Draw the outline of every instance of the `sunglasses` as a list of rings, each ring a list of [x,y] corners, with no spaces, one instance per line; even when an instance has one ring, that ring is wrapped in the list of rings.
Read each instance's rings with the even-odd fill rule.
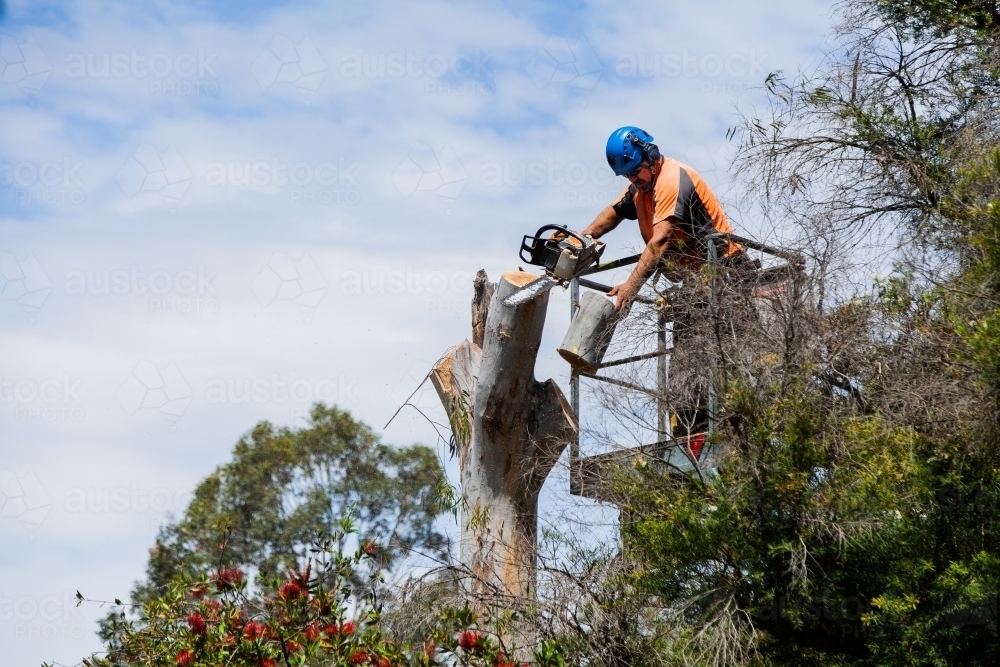
[[[642,162],[640,164],[631,170],[625,173],[625,177],[630,179],[638,176],[639,171],[645,166]]]

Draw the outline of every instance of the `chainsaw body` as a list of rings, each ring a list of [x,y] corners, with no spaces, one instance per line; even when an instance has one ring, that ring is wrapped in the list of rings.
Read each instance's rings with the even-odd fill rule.
[[[592,266],[597,264],[606,244],[567,229],[564,225],[545,225],[538,230],[534,236],[524,235],[519,256],[526,263],[544,268],[546,274],[518,289],[504,299],[502,303],[507,306],[516,306],[531,300],[544,293],[556,285],[566,286],[570,281],[584,273]],[[556,232],[546,238],[545,233],[550,231]]]
[[[606,244],[567,229],[564,225],[545,225],[538,230],[534,236],[524,235],[519,256],[526,263],[544,268],[547,276],[561,283],[565,283],[573,279],[598,262]],[[559,238],[545,237],[545,233],[551,231],[563,236]]]

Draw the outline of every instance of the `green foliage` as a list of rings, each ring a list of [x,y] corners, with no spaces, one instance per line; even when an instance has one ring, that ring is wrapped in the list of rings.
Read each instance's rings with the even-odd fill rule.
[[[902,23],[911,27],[918,35],[924,31],[931,31],[938,35],[961,29],[968,29],[988,36],[1000,27],[1000,8],[994,0],[880,0],[879,8],[889,21],[895,23]]]
[[[146,582],[137,589],[136,601],[157,597],[178,574],[197,576],[218,567],[219,545],[226,544],[227,563],[271,575],[297,566],[316,534],[328,534],[352,507],[361,540],[377,543],[380,565],[390,568],[415,550],[432,557],[445,557],[448,549],[446,537],[436,528],[436,519],[450,508],[450,487],[434,451],[421,445],[399,448],[382,444],[369,428],[338,408],[316,405],[308,426],[297,430],[277,428],[263,421],[235,445],[232,461],[221,466],[198,485],[183,518],[162,528],[150,556]]]
[[[996,605],[1000,584],[1000,492],[1000,460],[995,447],[979,452],[960,441],[941,443],[921,435],[917,429],[890,424],[879,415],[861,416],[841,406],[813,382],[766,389],[733,386],[727,403],[740,424],[730,435],[738,446],[707,481],[678,483],[676,476],[646,465],[619,480],[633,519],[624,530],[627,552],[639,564],[634,585],[665,609],[684,610],[675,619],[676,655],[701,655],[726,638],[711,635],[712,627],[729,626],[730,640],[742,644],[755,663],[781,665],[994,665],[998,657]]]
[[[242,570],[229,566],[193,577],[183,573],[169,582],[163,595],[145,602],[131,618],[122,611],[109,623],[109,650],[84,661],[85,667],[123,667],[128,664],[146,667],[305,667],[309,666],[338,667],[365,665],[376,667],[451,665],[473,667],[516,667],[497,637],[477,628],[479,618],[467,608],[443,610],[426,640],[409,645],[398,641],[384,632],[379,585],[381,573],[372,543],[363,541],[352,552],[344,549],[357,528],[348,515],[338,521],[336,531],[310,547],[304,566],[278,578],[259,575],[252,593]],[[558,646],[549,641],[539,646],[537,664],[543,667],[565,667]]]

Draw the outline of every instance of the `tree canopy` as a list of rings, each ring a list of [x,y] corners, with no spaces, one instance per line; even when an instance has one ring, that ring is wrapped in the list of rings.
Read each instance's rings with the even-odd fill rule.
[[[315,405],[308,426],[299,429],[277,428],[266,422],[259,423],[235,445],[231,461],[219,467],[199,483],[183,516],[162,528],[150,553],[146,581],[137,586],[136,597],[141,600],[164,590],[179,573],[207,573],[222,563],[272,575],[299,567],[307,547],[319,535],[330,535],[349,510],[355,519],[358,539],[378,544],[381,564],[390,568],[414,553],[440,560],[447,555],[449,544],[436,519],[449,509],[450,488],[435,451],[425,446],[395,447],[383,444],[371,429],[338,408]]]

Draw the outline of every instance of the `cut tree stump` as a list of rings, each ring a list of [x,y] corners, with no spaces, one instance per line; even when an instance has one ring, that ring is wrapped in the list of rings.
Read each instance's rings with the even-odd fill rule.
[[[524,272],[505,272],[495,289],[489,289],[484,271],[477,276],[473,313],[474,339],[480,322],[485,322],[480,346],[466,340],[450,349],[432,371],[431,378],[450,420],[457,445],[462,484],[461,563],[473,575],[470,592],[476,597],[529,598],[535,595],[538,493],[566,445],[577,436],[578,424],[570,405],[554,381],[537,382],[533,370],[540,345],[548,300],[547,292],[519,306],[504,306],[503,299],[538,276]]]

